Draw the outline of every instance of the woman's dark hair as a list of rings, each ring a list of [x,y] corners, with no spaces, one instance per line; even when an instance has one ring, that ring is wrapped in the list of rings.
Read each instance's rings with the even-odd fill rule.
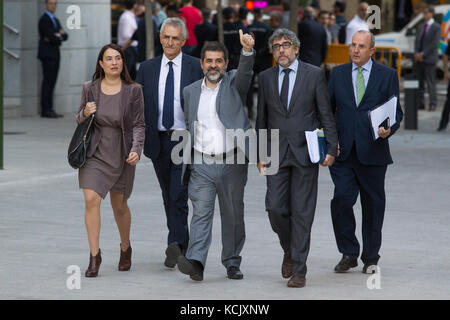
[[[120,75],[121,79],[127,83],[128,84],[133,84],[134,82],[131,78],[128,71],[125,63],[125,59],[123,51],[119,45],[112,43],[109,44],[105,45],[100,51],[97,59],[95,72],[93,76],[93,80],[100,79],[100,80],[104,78],[105,74],[103,69],[100,64],[100,61],[103,61],[103,57],[106,50],[111,49],[118,51],[120,54],[123,62],[123,66],[122,71]]]
[[[208,42],[210,41],[206,42],[205,43],[201,50],[201,61],[203,61],[204,60],[206,51],[212,51],[219,52],[223,52],[224,57],[225,61],[228,61],[228,51],[226,47],[222,44],[216,41]]]

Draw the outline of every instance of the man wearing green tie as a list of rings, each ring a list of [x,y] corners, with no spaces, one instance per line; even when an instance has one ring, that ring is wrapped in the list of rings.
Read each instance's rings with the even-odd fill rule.
[[[358,266],[357,259],[360,253],[360,246],[355,234],[356,225],[353,208],[360,193],[362,212],[362,232],[363,248],[360,259],[364,262],[363,273],[370,273],[378,263],[381,244],[381,232],[385,208],[385,199],[384,182],[388,164],[392,164],[392,159],[390,154],[388,138],[393,135],[398,128],[403,116],[399,101],[397,104],[396,119],[389,119],[392,126],[386,129],[381,126],[378,130],[379,139],[374,140],[372,135],[368,112],[387,101],[394,95],[399,97],[399,84],[396,71],[373,61],[371,57],[375,51],[374,46],[375,42],[373,34],[367,31],[359,31],[353,36],[350,48],[351,63],[338,66],[333,69],[328,88],[331,107],[336,116],[336,123],[339,145],[338,156],[330,169],[331,176],[335,185],[334,196],[331,202],[331,211],[334,231],[338,248],[343,257],[333,270],[338,273],[346,272],[351,268]]]

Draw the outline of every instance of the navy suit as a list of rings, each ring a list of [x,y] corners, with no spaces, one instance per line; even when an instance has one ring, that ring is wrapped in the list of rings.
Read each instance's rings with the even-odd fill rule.
[[[312,19],[310,19],[305,21],[298,24],[298,37],[300,41],[299,59],[304,62],[312,64],[316,66],[320,67],[324,60],[325,60],[328,47],[327,36],[325,28],[319,23]]]
[[[59,33],[59,30],[62,29],[59,20],[55,17],[56,27],[47,13],[44,13],[40,18],[38,26],[40,39],[39,38],[38,57],[42,62],[43,72],[43,79],[41,91],[41,114],[47,115],[53,112],[53,93],[56,83],[60,61],[60,52],[59,48],[62,42],[67,40],[69,36],[65,33],[59,37],[55,36],[55,33]]]
[[[144,154],[152,160],[158,179],[161,188],[167,220],[167,225],[169,230],[168,241],[168,245],[176,241],[183,249],[187,248],[188,242],[188,227],[187,223],[188,211],[188,203],[187,186],[181,184],[181,179],[182,165],[175,165],[171,160],[171,154],[173,147],[179,142],[175,141],[171,141],[171,137],[165,133],[158,131],[159,104],[158,100],[159,79],[161,66],[162,56],[141,63],[137,76],[136,81],[143,85],[143,91],[145,107],[145,117],[146,127],[145,131]],[[182,58],[180,95],[182,109],[184,105],[182,90],[188,85],[202,78],[204,73],[201,68],[199,59],[183,54]]]
[[[336,116],[336,124],[341,154],[330,168],[331,176],[335,185],[334,196],[331,202],[331,211],[334,230],[338,248],[341,253],[355,258],[359,256],[359,244],[355,234],[356,225],[353,210],[359,192],[361,197],[362,213],[362,225],[363,247],[361,258],[364,263],[377,263],[379,258],[378,252],[381,246],[381,231],[384,217],[385,205],[385,194],[384,187],[385,175],[388,165],[393,163],[390,152],[388,139],[379,138],[374,141],[368,116],[368,112],[388,100],[393,95],[399,96],[399,86],[397,74],[393,69],[384,66],[373,61],[372,67],[364,96],[357,107],[352,80],[352,63],[337,66],[333,69],[329,84],[329,96],[331,106]],[[403,117],[403,112],[398,101],[396,115],[396,123],[391,128],[391,135],[395,133],[398,128]]]

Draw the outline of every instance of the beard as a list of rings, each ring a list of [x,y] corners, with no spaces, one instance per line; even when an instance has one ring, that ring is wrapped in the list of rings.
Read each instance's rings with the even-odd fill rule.
[[[219,70],[221,69],[215,68],[209,68],[205,75],[209,82],[213,83],[217,83],[223,78],[224,74],[224,73]],[[216,71],[216,73],[215,74],[211,74],[210,70],[211,71]]]
[[[296,57],[297,56],[291,57],[284,55],[279,57],[278,58],[277,63],[284,68],[288,67],[289,66],[295,61]],[[285,62],[287,58],[287,62],[281,63],[281,57],[282,57],[286,58],[284,60]]]

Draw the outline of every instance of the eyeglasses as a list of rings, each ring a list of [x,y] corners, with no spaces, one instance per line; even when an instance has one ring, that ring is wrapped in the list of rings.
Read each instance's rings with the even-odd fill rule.
[[[280,45],[281,44],[276,44],[272,46],[273,50],[276,51],[280,50],[281,47],[283,47],[283,49],[288,49],[294,44],[293,41],[288,41],[286,42],[285,42]]]

